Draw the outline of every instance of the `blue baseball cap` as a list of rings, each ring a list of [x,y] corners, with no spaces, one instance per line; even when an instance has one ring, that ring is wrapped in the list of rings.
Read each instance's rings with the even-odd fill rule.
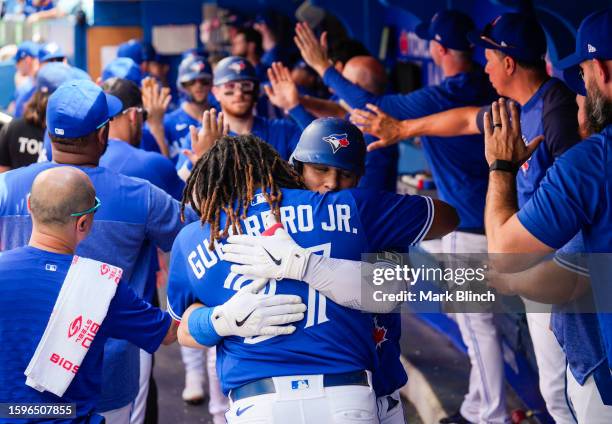
[[[547,47],[546,38],[543,29],[534,16],[516,13],[506,13],[499,16],[485,27],[483,31],[474,31],[468,34],[468,39],[474,44],[482,47],[488,49],[498,50],[515,59],[529,63],[536,63],[543,60],[546,54]]]
[[[36,90],[51,94],[62,84],[67,81],[74,79],[75,74],[70,66],[60,62],[53,62],[41,67],[36,76],[35,84]]]
[[[131,59],[139,65],[144,61],[144,51],[142,42],[140,40],[132,39],[128,41],[119,45],[117,53],[117,58],[126,57]]]
[[[470,50],[473,46],[467,38],[468,33],[474,30],[475,26],[471,18],[464,13],[454,10],[445,10],[435,14],[432,18],[430,22],[422,22],[415,28],[415,32],[419,38],[427,40],[434,40],[438,42],[443,46],[450,49],[465,51]]]
[[[50,42],[42,46],[39,51],[38,58],[41,63],[56,59],[65,59],[66,55],[58,44],[54,42]]]
[[[14,62],[18,62],[26,57],[30,57],[37,58],[39,53],[39,49],[40,49],[39,45],[31,41],[25,41],[20,44],[14,57]]]
[[[260,82],[256,75],[255,69],[245,58],[237,56],[229,56],[218,62],[213,74],[214,75],[213,82],[215,86],[224,84],[231,81],[250,80],[256,82]]]
[[[47,108],[46,122],[49,133],[55,137],[64,138],[76,138],[85,136],[104,126],[113,117],[122,111],[122,103],[117,97],[104,93],[102,89],[91,81],[85,80],[74,80],[63,83],[49,98]]]
[[[115,77],[129,80],[140,86],[142,78],[142,72],[138,64],[128,57],[120,57],[115,59],[105,66],[102,73],[102,80],[105,81],[111,78]]]
[[[612,60],[612,46],[610,42],[610,35],[612,28],[612,7],[589,15],[585,18],[578,29],[576,40],[576,51],[572,54],[559,62],[558,67],[564,70],[563,75],[566,82],[571,89],[582,96],[586,96],[587,93],[584,81],[580,74],[580,69],[579,64],[585,61],[595,59],[608,60]]]

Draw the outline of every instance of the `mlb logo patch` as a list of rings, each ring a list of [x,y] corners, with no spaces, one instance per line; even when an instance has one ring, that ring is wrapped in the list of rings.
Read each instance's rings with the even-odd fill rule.
[[[340,148],[344,148],[350,146],[350,142],[346,133],[341,134],[332,134],[322,138],[325,142],[329,143],[332,148],[334,155]]]
[[[259,193],[253,199],[251,203],[251,206],[255,206],[259,204],[265,203],[266,201],[265,196],[264,198],[263,194]]]
[[[309,382],[306,378],[301,380],[295,380],[291,381],[291,389],[293,390],[297,390],[308,389],[309,387]]]

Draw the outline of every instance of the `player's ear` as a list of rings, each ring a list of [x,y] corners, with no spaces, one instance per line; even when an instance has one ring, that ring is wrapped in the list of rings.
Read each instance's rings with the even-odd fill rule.
[[[606,62],[599,59],[593,59],[590,65],[591,66],[596,80],[601,88],[604,84],[608,83],[612,75],[612,70],[607,66]]]

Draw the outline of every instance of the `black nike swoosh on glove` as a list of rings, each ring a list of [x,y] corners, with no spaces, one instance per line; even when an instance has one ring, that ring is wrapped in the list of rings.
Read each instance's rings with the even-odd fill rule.
[[[236,325],[236,326],[240,327],[244,325],[244,324],[252,314],[255,311],[251,311],[243,320],[239,321],[237,320],[235,321]]]
[[[272,255],[265,247],[262,247],[263,249],[268,255],[276,265],[281,265],[282,261],[282,259],[277,259],[273,256]]]

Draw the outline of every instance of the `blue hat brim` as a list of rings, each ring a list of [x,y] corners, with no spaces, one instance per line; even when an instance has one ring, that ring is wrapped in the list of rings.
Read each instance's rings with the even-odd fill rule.
[[[61,58],[62,59],[66,57],[66,55],[62,53],[58,52],[44,56],[41,60],[40,58],[40,62],[45,62],[50,60],[57,59]]]
[[[483,48],[496,50],[505,51],[504,49],[500,47],[481,38],[482,33],[477,30],[473,31],[470,31],[467,35],[469,42],[476,46],[479,46]]]
[[[107,104],[108,110],[108,118],[111,119],[123,111],[123,104],[119,98],[113,95],[106,93],[104,93],[106,97]]]
[[[429,23],[427,22],[420,22],[415,28],[415,34],[421,39],[426,40],[430,40],[433,38],[430,33],[429,30]]]
[[[557,63],[557,68],[563,70],[563,78],[571,90],[580,95],[586,96],[586,89],[584,81],[580,75],[580,69],[579,64],[585,60],[580,54],[573,53]]]

